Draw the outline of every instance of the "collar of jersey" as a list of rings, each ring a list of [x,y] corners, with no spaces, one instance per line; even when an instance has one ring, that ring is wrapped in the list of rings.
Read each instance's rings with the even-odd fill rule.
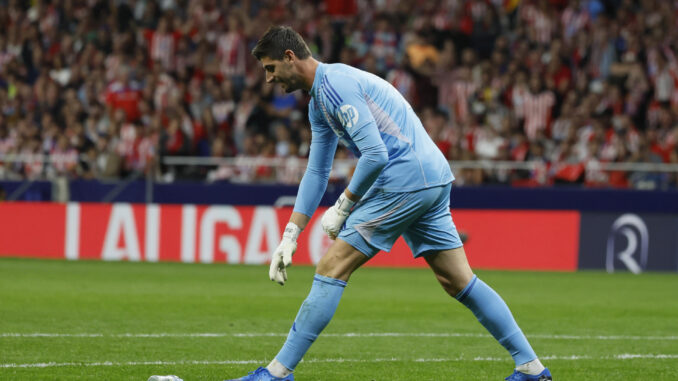
[[[321,81],[325,71],[325,64],[321,63],[319,63],[316,70],[310,94],[315,100],[316,96],[316,92],[319,85]]]

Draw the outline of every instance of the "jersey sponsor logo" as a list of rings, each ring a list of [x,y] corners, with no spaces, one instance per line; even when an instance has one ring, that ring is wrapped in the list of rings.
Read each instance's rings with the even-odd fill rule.
[[[608,272],[614,272],[615,268],[615,259],[621,262],[630,271],[635,274],[641,273],[646,266],[648,257],[649,235],[648,229],[644,221],[640,216],[633,214],[624,214],[618,218],[613,224],[609,232],[606,250],[606,268]],[[617,246],[619,243],[617,239],[618,235],[624,237],[626,242],[626,247],[620,250]]]
[[[357,124],[359,118],[359,114],[356,108],[350,104],[346,104],[341,106],[337,111],[337,116],[341,124],[346,128],[350,128]]]

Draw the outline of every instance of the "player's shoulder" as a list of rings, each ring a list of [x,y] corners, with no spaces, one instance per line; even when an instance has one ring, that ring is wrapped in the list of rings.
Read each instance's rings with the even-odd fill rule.
[[[323,74],[322,80],[327,84],[334,87],[343,87],[358,83],[363,79],[365,72],[352,66],[340,63],[336,63],[334,64],[326,64],[326,68]]]
[[[350,103],[357,98],[362,99],[364,94],[369,87],[367,73],[361,70],[345,64],[328,64],[324,71],[321,79],[322,85],[321,87],[326,94],[327,98],[334,107],[338,107],[346,102]]]
[[[363,72],[363,71],[355,67],[346,64],[340,63],[333,63],[329,64],[324,64],[325,66],[324,74],[327,76],[344,76],[346,75],[355,74],[359,72]]]

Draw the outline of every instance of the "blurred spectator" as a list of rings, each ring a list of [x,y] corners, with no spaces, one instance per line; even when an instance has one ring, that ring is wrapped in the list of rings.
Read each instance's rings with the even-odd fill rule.
[[[239,94],[243,87],[245,82],[246,70],[246,62],[249,54],[246,50],[246,36],[244,35],[245,29],[241,17],[239,13],[233,12],[228,16],[227,25],[223,25],[226,30],[217,38],[217,56],[221,75],[225,78],[229,78],[233,86],[235,94]]]
[[[139,105],[142,95],[136,83],[132,82],[130,75],[130,69],[126,67],[119,67],[116,80],[109,84],[104,95],[106,103],[109,109],[109,115],[113,114],[117,111],[122,111],[125,118],[131,122],[137,121],[141,116],[139,109]]]
[[[548,129],[551,123],[552,110],[556,100],[554,94],[549,90],[544,87],[541,77],[538,73],[533,73],[529,80],[528,90],[524,95],[523,103],[524,129],[529,140],[535,140],[538,132]]]

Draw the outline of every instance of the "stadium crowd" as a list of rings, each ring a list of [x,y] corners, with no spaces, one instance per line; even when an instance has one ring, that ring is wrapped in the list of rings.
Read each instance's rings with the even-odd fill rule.
[[[460,184],[498,183],[519,185],[580,184],[595,186],[650,188],[677,187],[676,174],[600,170],[600,162],[678,163],[678,2],[654,0],[419,0],[292,1],[270,0],[0,0],[0,178],[13,179],[63,176],[89,178],[117,177],[153,170],[159,178],[187,177],[237,181],[298,181],[302,171],[275,171],[266,165],[248,169],[243,166],[166,166],[159,163],[162,156],[259,157],[295,162],[309,154],[310,132],[306,116],[308,95],[301,92],[287,94],[264,81],[264,71],[250,53],[252,46],[271,24],[289,24],[304,36],[317,59],[326,62],[343,62],[377,74],[392,83],[418,112],[427,131],[448,159],[528,162],[535,163],[531,170],[462,169],[455,171]],[[333,174],[338,180],[350,174],[350,166],[343,166]],[[350,152],[339,148],[338,158],[350,158]]]

